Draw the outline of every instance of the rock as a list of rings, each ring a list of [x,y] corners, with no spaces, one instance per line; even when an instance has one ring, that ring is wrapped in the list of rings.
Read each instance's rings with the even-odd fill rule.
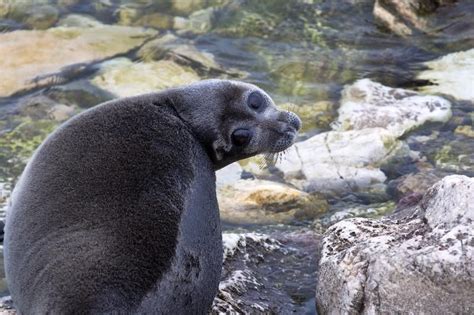
[[[303,104],[299,105],[291,103],[280,104],[279,107],[285,110],[293,111],[295,113],[300,117],[303,123],[302,126],[302,131],[308,131],[316,129],[329,129],[331,123],[335,118],[335,112],[334,110],[335,106],[332,102],[328,101],[319,101],[312,104]]]
[[[473,126],[464,125],[456,127],[455,132],[456,133],[472,138],[474,138],[474,131]]]
[[[15,310],[14,311],[13,301],[12,301],[10,296],[5,296],[1,298],[0,299],[0,314],[5,315],[13,315],[17,314]]]
[[[412,173],[405,175],[398,178],[389,182],[388,186],[388,190],[391,195],[395,197],[396,200],[399,200],[405,196],[415,193],[418,194],[423,194],[434,184],[441,179],[433,172],[420,172],[416,173]]]
[[[49,119],[59,121],[63,121],[73,116],[75,112],[75,107],[62,104],[58,103],[51,99],[43,95],[33,95],[20,99],[17,104],[17,108],[18,114],[24,117],[28,117],[34,120]]]
[[[208,32],[212,29],[214,17],[217,10],[211,7],[206,9],[200,10],[194,12],[186,19],[182,18],[174,19],[174,28],[183,32],[188,32],[196,34],[203,34]]]
[[[132,62],[129,58],[122,57],[107,61],[102,64],[98,73],[89,81],[96,86],[118,97],[124,97],[159,91],[180,85],[185,85],[200,80],[200,77],[190,68],[181,66],[174,62],[165,60],[154,62]]]
[[[225,69],[215,61],[214,56],[210,53],[198,50],[189,40],[182,39],[172,34],[167,34],[162,37],[147,43],[139,50],[137,54],[143,61],[162,60],[162,59],[171,60],[179,64],[190,67],[204,75],[218,75],[227,73],[238,76],[238,71],[230,69]]]
[[[33,29],[38,29],[43,30],[47,29],[52,26],[58,21],[59,17],[59,11],[56,7],[49,5],[42,6],[36,7],[32,7],[27,11],[27,15],[23,22]]]
[[[461,172],[474,173],[474,142],[470,138],[466,137],[461,137],[463,138],[454,139],[448,143],[439,148],[435,153],[433,157],[435,167],[442,170],[452,172]]]
[[[106,101],[112,100],[116,96],[92,84],[86,79],[76,80],[63,85],[56,85],[51,87],[42,93],[59,103],[86,109]]]
[[[311,232],[299,231],[282,235],[271,235],[252,233],[223,233],[224,261],[222,276],[218,294],[214,301],[211,314],[285,314],[298,313],[303,314],[309,311],[301,304],[311,299],[314,291],[314,280],[316,276],[316,265],[317,255],[314,255],[319,239],[317,235]],[[310,307],[309,312],[315,313]]]
[[[157,33],[155,31],[129,27],[105,25],[97,28],[70,28],[62,27],[52,28],[45,31],[17,31],[0,34],[0,55],[4,57],[0,58],[0,66],[2,70],[0,84],[0,97],[7,97],[17,92],[35,87],[35,83],[45,77],[59,73],[63,67],[81,63],[88,63],[113,56],[117,54],[124,53],[140,45],[147,39]],[[54,58],[52,58],[52,52],[54,52]]]
[[[28,160],[34,151],[53,130],[58,126],[59,122],[51,119],[33,119],[29,117],[18,117],[14,127],[9,130],[3,130],[0,139],[0,182],[14,183],[21,173]]]
[[[386,179],[385,174],[379,169],[380,165],[389,161],[393,158],[408,155],[410,149],[402,142],[398,141],[392,133],[382,128],[370,128],[361,130],[339,131],[332,131],[319,134],[296,144],[286,151],[281,162],[275,166],[284,173],[284,178],[305,191],[316,191],[337,194],[342,194],[353,191],[384,191],[386,186],[382,185]]]
[[[474,178],[456,175],[446,177],[429,189],[418,206],[403,211],[383,220],[351,219],[339,222],[328,229],[324,236],[316,296],[318,312],[323,313],[374,314],[408,313],[445,314],[468,314],[474,311],[474,276],[472,272],[474,265]]]
[[[131,25],[144,13],[144,9],[139,6],[135,5],[135,3],[129,3],[121,5],[120,5],[113,13],[115,17],[117,20],[117,24],[122,25],[130,26]]]
[[[168,29],[173,28],[174,24],[174,20],[173,16],[172,16],[158,12],[147,14],[146,14],[139,17],[139,18],[130,24],[137,26],[151,27],[159,29],[164,29],[164,30]]]
[[[452,115],[450,102],[438,96],[421,95],[412,91],[401,89],[397,89],[386,87],[369,79],[362,79],[347,87],[343,90],[342,95],[341,105],[338,111],[339,116],[334,126],[336,130],[354,130],[378,127],[385,128],[394,134],[394,136],[399,137],[427,122],[447,122]]]
[[[447,4],[456,0],[407,0],[403,1],[391,0],[376,0],[374,6],[373,12],[375,20],[378,24],[383,26],[399,36],[408,36],[418,32],[427,32],[431,31],[430,24],[430,20],[428,14],[435,12],[440,5]]]
[[[396,206],[393,201],[388,201],[386,202],[366,205],[348,202],[339,202],[335,205],[331,207],[330,213],[322,217],[315,220],[312,225],[315,230],[319,233],[324,233],[325,230],[332,225],[345,219],[362,217],[363,218],[380,218],[388,214],[392,213]]]
[[[239,163],[235,162],[221,169],[216,172],[216,183],[217,187],[222,187],[228,185],[232,185],[234,184],[241,179],[243,170]]]
[[[222,220],[229,223],[250,224],[263,224],[290,223],[296,220],[302,220],[313,219],[317,216],[325,212],[328,208],[328,203],[323,197],[317,194],[310,194],[296,189],[284,184],[265,180],[239,180],[233,184],[219,187],[217,193]]]
[[[193,12],[200,10],[205,9],[211,6],[213,7],[220,6],[224,5],[230,1],[228,0],[190,0],[186,1],[178,0],[171,0],[171,8],[173,12],[179,15],[188,15]]]
[[[58,26],[69,27],[78,27],[82,28],[95,27],[103,26],[104,24],[99,21],[92,16],[83,14],[68,14],[68,15],[60,19],[57,24]]]
[[[474,102],[474,90],[472,87],[472,82],[474,82],[474,49],[470,49],[470,50],[452,53],[437,59],[424,63],[429,69],[421,72],[417,77],[417,79],[428,80],[434,84],[421,87],[420,90],[427,93],[441,93],[450,95],[460,100],[468,100]]]

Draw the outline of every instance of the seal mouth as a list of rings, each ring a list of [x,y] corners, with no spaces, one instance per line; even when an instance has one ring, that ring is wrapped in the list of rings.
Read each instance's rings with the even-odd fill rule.
[[[298,131],[293,126],[289,126],[284,132],[282,136],[278,139],[268,152],[269,153],[277,153],[283,151],[287,149],[292,145],[293,145],[296,139]]]

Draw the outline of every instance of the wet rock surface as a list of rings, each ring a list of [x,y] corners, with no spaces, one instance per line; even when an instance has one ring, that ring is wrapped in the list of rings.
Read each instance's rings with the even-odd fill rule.
[[[418,75],[419,79],[429,80],[432,84],[427,86],[422,87],[422,91],[430,93],[441,93],[450,95],[462,100],[469,100],[474,103],[474,90],[472,87],[472,83],[474,80],[474,49],[470,49],[470,50],[452,53],[435,60],[424,63],[429,69],[422,72]]]
[[[352,219],[339,222],[328,229],[324,236],[318,283],[316,294],[318,308],[322,313],[341,312],[360,314],[407,312],[445,313],[449,314],[473,312],[474,306],[474,279],[472,272],[474,265],[474,188],[474,180],[465,176],[448,176],[430,188],[416,207],[408,208],[384,220]]]
[[[157,62],[135,63],[126,58],[116,58],[103,63],[99,66],[99,70],[90,82],[94,85],[112,94],[116,97],[124,97],[160,91],[165,89],[198,81],[200,78],[194,70],[188,67],[183,67],[172,61],[162,60]]]
[[[287,180],[306,191],[317,191],[329,193],[340,194],[350,191],[371,190],[384,190],[385,174],[379,169],[380,165],[394,156],[408,154],[407,147],[395,138],[392,133],[382,128],[370,128],[360,130],[342,131],[333,131],[322,133],[294,145],[285,155],[285,159],[277,165]]]
[[[299,232],[272,235],[249,233],[240,234],[230,233],[223,233],[224,253],[224,263],[223,272],[218,294],[214,301],[212,314],[232,313],[245,314],[275,314],[300,313],[308,310],[303,303],[313,291],[311,284],[316,279],[317,273],[313,263],[317,258],[314,253],[319,241],[319,236],[311,232]],[[272,271],[273,264],[279,264],[283,267],[276,272]]]

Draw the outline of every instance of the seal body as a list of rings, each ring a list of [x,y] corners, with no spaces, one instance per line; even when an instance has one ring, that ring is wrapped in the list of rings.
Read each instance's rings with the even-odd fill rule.
[[[262,146],[273,138],[265,136],[252,112],[242,108],[236,113],[248,112],[241,117],[229,117],[229,113],[248,99],[248,91],[257,87],[226,81],[211,81],[204,84],[164,92],[119,100],[99,105],[76,116],[57,129],[38,149],[28,164],[14,190],[7,213],[4,247],[6,277],[14,304],[21,314],[101,314],[105,313],[124,314],[206,314],[218,289],[222,262],[221,230],[215,191],[215,170],[242,157],[259,153],[252,148]],[[261,120],[270,119],[280,126],[281,131],[274,139],[284,141],[290,135],[283,127],[292,124],[291,119],[269,107],[268,112],[256,113]]]

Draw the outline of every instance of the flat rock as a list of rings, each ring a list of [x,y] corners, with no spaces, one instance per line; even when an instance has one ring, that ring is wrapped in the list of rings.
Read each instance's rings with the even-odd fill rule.
[[[96,86],[118,97],[127,97],[146,93],[155,92],[180,85],[189,84],[201,79],[194,70],[188,67],[182,66],[172,61],[167,60],[163,60],[155,62],[132,62],[129,58],[122,57],[110,60],[100,65],[100,69],[90,82]]]
[[[30,89],[36,86],[39,79],[60,73],[62,68],[79,63],[87,63],[111,57],[117,54],[124,53],[140,45],[147,39],[156,34],[156,31],[141,28],[104,25],[96,28],[57,27],[46,30],[21,30],[0,34],[0,66],[2,70],[0,76],[0,97],[6,97],[22,90]]]
[[[464,176],[457,175],[446,177],[431,187],[417,206],[403,210],[386,219],[374,220],[360,218],[344,220],[331,227],[324,233],[319,278],[316,293],[317,304],[319,313],[376,314],[409,313],[442,314],[471,314],[474,310],[474,198],[474,179]]]
[[[450,95],[460,100],[469,100],[474,102],[474,90],[473,86],[474,78],[474,49],[470,49],[470,50],[452,53],[437,59],[424,63],[429,69],[421,72],[417,78],[419,79],[428,80],[434,84],[432,85],[428,85],[420,88],[421,91],[429,93],[441,93]]]
[[[409,150],[405,144],[397,139],[393,133],[383,128],[368,128],[368,129],[344,131],[332,131],[319,134],[296,144],[286,151],[284,156],[276,167],[283,172],[286,180],[306,191],[315,191],[339,194],[351,191],[380,191],[385,189],[384,183],[386,176],[379,168],[381,164],[386,162],[396,156],[401,156],[409,154]]]
[[[438,96],[423,95],[409,90],[387,87],[367,79],[362,79],[349,86],[346,86],[342,93],[341,105],[338,111],[339,116],[335,124],[333,124],[335,130],[354,130],[378,127],[387,129],[397,137],[401,136],[413,129],[423,125],[427,122],[447,122],[452,115],[450,102]]]
[[[281,183],[265,180],[239,180],[230,185],[219,187],[217,191],[221,217],[222,220],[229,223],[250,224],[264,224],[287,223],[297,220],[313,219],[317,216],[325,212],[328,208],[328,203],[323,197],[317,194],[310,194]]]

